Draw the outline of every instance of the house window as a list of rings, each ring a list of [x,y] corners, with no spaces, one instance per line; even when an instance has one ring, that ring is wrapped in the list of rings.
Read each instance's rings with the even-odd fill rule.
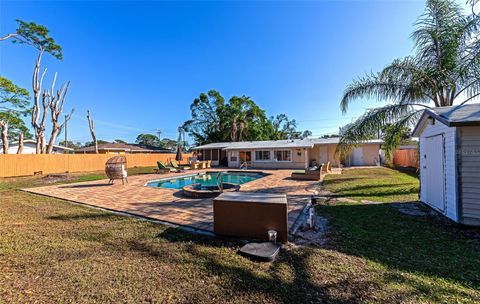
[[[289,150],[277,150],[279,151],[274,151],[275,159],[278,161],[291,161],[291,151]]]
[[[255,159],[258,161],[265,161],[270,160],[270,151],[255,151]]]

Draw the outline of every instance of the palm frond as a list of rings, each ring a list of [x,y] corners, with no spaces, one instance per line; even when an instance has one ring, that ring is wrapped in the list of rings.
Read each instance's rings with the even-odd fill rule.
[[[370,98],[385,101],[396,101],[403,93],[407,85],[407,84],[400,80],[386,79],[382,79],[381,74],[371,74],[355,80],[348,86],[344,92],[340,105],[342,112],[345,113],[348,109],[349,104],[354,100],[360,98]]]

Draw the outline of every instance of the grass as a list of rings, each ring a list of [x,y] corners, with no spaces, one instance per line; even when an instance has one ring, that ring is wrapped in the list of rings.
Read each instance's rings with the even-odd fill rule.
[[[13,186],[0,192],[0,303],[56,302],[91,303],[140,303],[257,303],[366,303],[417,302],[472,303],[480,300],[479,251],[475,239],[466,237],[457,230],[425,219],[403,216],[388,204],[371,205],[355,204],[324,205],[319,207],[320,213],[331,218],[332,233],[328,248],[289,247],[282,252],[276,263],[255,263],[236,254],[240,244],[236,242],[191,234],[157,224],[117,215],[15,190]],[[369,176],[373,184],[377,177]]]
[[[7,178],[0,178],[0,191],[13,190],[32,187],[36,187],[46,185],[50,185],[70,183],[83,182],[99,180],[103,179],[107,179],[107,177],[103,171],[94,171],[96,172],[79,173],[75,173],[69,174],[67,179],[52,178],[48,178],[45,176],[34,176]],[[136,167],[132,168],[127,169],[129,176],[152,173],[155,167]]]
[[[324,189],[333,192],[337,195],[359,201],[364,200],[383,202],[404,201],[418,201],[419,183],[418,177],[410,173],[405,173],[395,170],[387,168],[372,168],[370,169],[345,169],[341,175],[327,175],[324,181]]]

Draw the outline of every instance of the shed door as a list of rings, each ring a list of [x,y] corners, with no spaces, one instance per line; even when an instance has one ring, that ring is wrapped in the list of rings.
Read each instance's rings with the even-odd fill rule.
[[[443,135],[438,135],[436,136],[426,138],[425,145],[425,164],[424,169],[426,173],[425,177],[426,197],[427,203],[433,207],[443,212],[445,210],[444,193],[445,176],[444,175],[444,140]]]
[[[363,148],[361,147],[356,147],[358,148],[354,148],[352,158],[352,165],[355,166],[360,166],[364,165],[364,157]]]

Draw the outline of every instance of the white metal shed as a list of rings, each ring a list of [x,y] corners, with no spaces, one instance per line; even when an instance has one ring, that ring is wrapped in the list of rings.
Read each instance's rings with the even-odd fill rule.
[[[426,109],[413,132],[414,136],[419,137],[420,175],[420,200],[456,222],[468,225],[480,225],[480,104],[471,104],[466,105]]]

